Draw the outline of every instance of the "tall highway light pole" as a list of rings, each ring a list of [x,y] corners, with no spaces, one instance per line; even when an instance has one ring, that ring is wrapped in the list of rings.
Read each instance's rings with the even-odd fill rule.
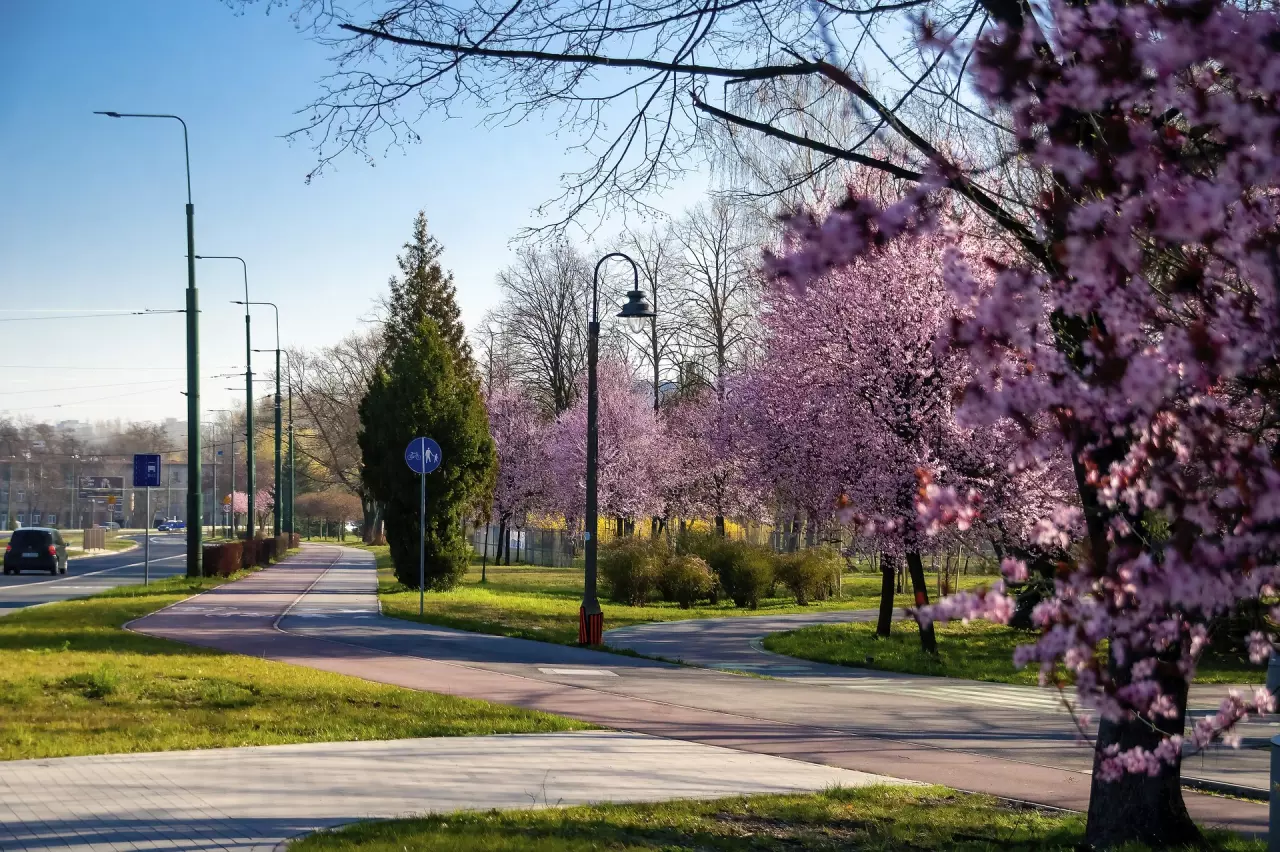
[[[216,537],[217,517],[220,507],[217,497],[217,460],[218,448],[217,439],[215,430],[213,441],[212,463],[213,467],[213,479],[211,495],[211,535]],[[233,414],[232,410],[224,409],[213,409],[206,412],[211,414],[222,413]],[[232,472],[234,472],[234,463],[232,458]],[[216,431],[216,424],[209,424],[213,426]],[[234,438],[234,430],[232,429],[232,435]]]
[[[275,312],[276,328],[276,348],[272,350],[253,350],[259,352],[274,351],[276,357],[275,378],[274,415],[275,420],[274,461],[273,536],[278,537],[281,533],[282,503],[281,490],[282,462],[282,437],[281,356],[279,333],[279,316],[278,307],[275,303],[267,301],[257,301],[247,303],[251,305],[271,306]]]
[[[250,539],[254,538],[255,481],[254,422],[254,406],[251,359],[252,352],[251,339],[251,326],[247,272],[247,263],[239,256],[209,256],[195,256],[200,260],[214,259],[235,260],[241,263],[244,276],[245,300],[236,303],[245,305],[246,360],[246,390],[247,422],[246,427],[247,489],[249,508],[246,526],[246,538]]]
[[[623,259],[630,263],[633,271],[633,289],[627,293],[627,301],[617,316],[625,318],[634,332],[643,331],[646,321],[654,318],[655,312],[639,287],[639,269],[635,261],[625,254],[615,251],[602,257],[595,267],[592,289],[592,308],[588,331],[588,377],[586,475],[586,526],[584,596],[580,610],[579,645],[596,645],[602,642],[603,617],[597,596],[597,545],[598,523],[597,497],[598,461],[598,404],[597,371],[599,333],[598,308],[598,283],[600,268],[611,258]]]
[[[188,285],[186,292],[186,346],[188,425],[188,481],[194,483],[202,483],[200,427],[199,366],[199,327],[198,296],[196,285],[194,243],[194,207],[192,201],[188,133],[186,124],[179,116],[168,114],[134,114],[111,111],[98,111],[94,114],[104,115],[112,118],[169,119],[179,122],[183,130],[188,199],[186,206]],[[202,576],[202,525],[187,523],[187,572],[189,576]],[[202,488],[188,488],[187,504],[188,518],[203,518]]]

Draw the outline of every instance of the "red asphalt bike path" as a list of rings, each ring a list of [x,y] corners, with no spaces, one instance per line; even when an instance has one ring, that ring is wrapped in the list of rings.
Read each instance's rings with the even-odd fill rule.
[[[895,736],[879,736],[758,716],[755,710],[793,695],[805,701],[804,686],[667,665],[616,654],[442,629],[381,616],[363,593],[321,583],[333,568],[373,575],[368,553],[333,547],[306,547],[304,552],[278,565],[175,604],[126,625],[127,629],[161,638],[338,673],[402,687],[485,700],[562,715],[605,727],[920,781],[1052,807],[1086,811],[1091,781],[1087,772],[976,753],[957,747],[935,747]],[[1184,791],[1188,809],[1199,824],[1256,834],[1267,831],[1268,809],[1264,803]],[[594,666],[599,670],[624,672],[624,677],[594,678],[592,686],[563,682],[565,670],[531,668],[530,646],[542,665]],[[661,698],[622,694],[617,685],[633,674],[654,677]],[[730,713],[725,708],[726,678],[737,703]],[[699,684],[707,684],[708,696],[699,697]]]

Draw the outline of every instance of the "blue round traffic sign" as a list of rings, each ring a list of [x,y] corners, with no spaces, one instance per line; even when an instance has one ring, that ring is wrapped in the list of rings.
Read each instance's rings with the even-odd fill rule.
[[[442,459],[441,449],[436,441],[428,437],[421,437],[411,440],[405,451],[405,461],[414,472],[421,474],[429,474],[438,468]]]

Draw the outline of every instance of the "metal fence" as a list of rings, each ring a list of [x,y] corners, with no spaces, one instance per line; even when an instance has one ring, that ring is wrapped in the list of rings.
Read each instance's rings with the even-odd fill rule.
[[[550,567],[569,567],[573,565],[574,559],[581,556],[581,539],[563,530],[532,528],[527,527],[522,529],[509,528],[507,532],[511,561]],[[490,562],[498,559],[500,530],[498,524],[490,524],[487,530],[483,525],[471,531],[470,542],[476,553],[482,553]]]

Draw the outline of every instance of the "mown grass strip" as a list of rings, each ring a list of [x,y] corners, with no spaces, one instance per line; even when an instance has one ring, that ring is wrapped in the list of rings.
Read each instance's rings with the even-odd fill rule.
[[[569,719],[494,704],[376,684],[351,677],[191,646],[121,630],[123,624],[226,581],[177,577],[142,586],[124,586],[93,597],[30,608],[0,620],[0,760],[95,754],[310,742],[371,740],[415,737],[575,730],[590,727]]]
[[[918,628],[913,620],[893,624],[891,636],[886,639],[877,637],[874,623],[818,625],[766,636],[762,644],[768,651],[812,661],[909,674],[955,677],[983,681],[1030,685],[1038,684],[1038,668],[1014,669],[1012,658],[1015,646],[1035,641],[1035,634],[985,622],[936,624],[939,654],[935,657],[921,652]],[[1210,650],[1205,653],[1197,670],[1196,683],[1265,683],[1265,667],[1251,664],[1246,656]]]
[[[361,823],[293,841],[289,852],[424,852],[429,849],[462,852],[703,852],[810,852],[898,852],[902,850],[944,850],[960,852],[1019,850],[1026,852],[1065,852],[1082,848],[1085,822],[1081,815],[1032,808],[939,787],[870,787],[855,789],[835,789],[816,794],[752,796],[718,800],[588,806],[534,810],[463,812],[420,818]],[[1200,849],[1262,852],[1263,843],[1215,832]]]
[[[368,547],[348,540],[346,546],[358,546],[375,554],[379,570],[380,595],[386,615],[477,632],[576,645],[578,616],[584,579],[580,568],[553,568],[523,565],[486,567],[484,584],[480,564],[472,564],[459,588],[446,592],[427,593],[422,618],[418,617],[419,593],[398,583],[392,573],[388,547]],[[799,607],[790,596],[765,598],[757,610],[741,609],[726,600],[714,606],[704,604],[683,610],[673,603],[656,602],[634,607],[602,601],[607,629],[652,622],[707,618],[813,613],[832,610],[871,609],[878,607],[880,578],[867,574],[845,574],[841,598]],[[972,575],[961,578],[966,589],[989,582],[991,578]],[[911,596],[905,594],[898,597],[898,606],[908,606]]]

